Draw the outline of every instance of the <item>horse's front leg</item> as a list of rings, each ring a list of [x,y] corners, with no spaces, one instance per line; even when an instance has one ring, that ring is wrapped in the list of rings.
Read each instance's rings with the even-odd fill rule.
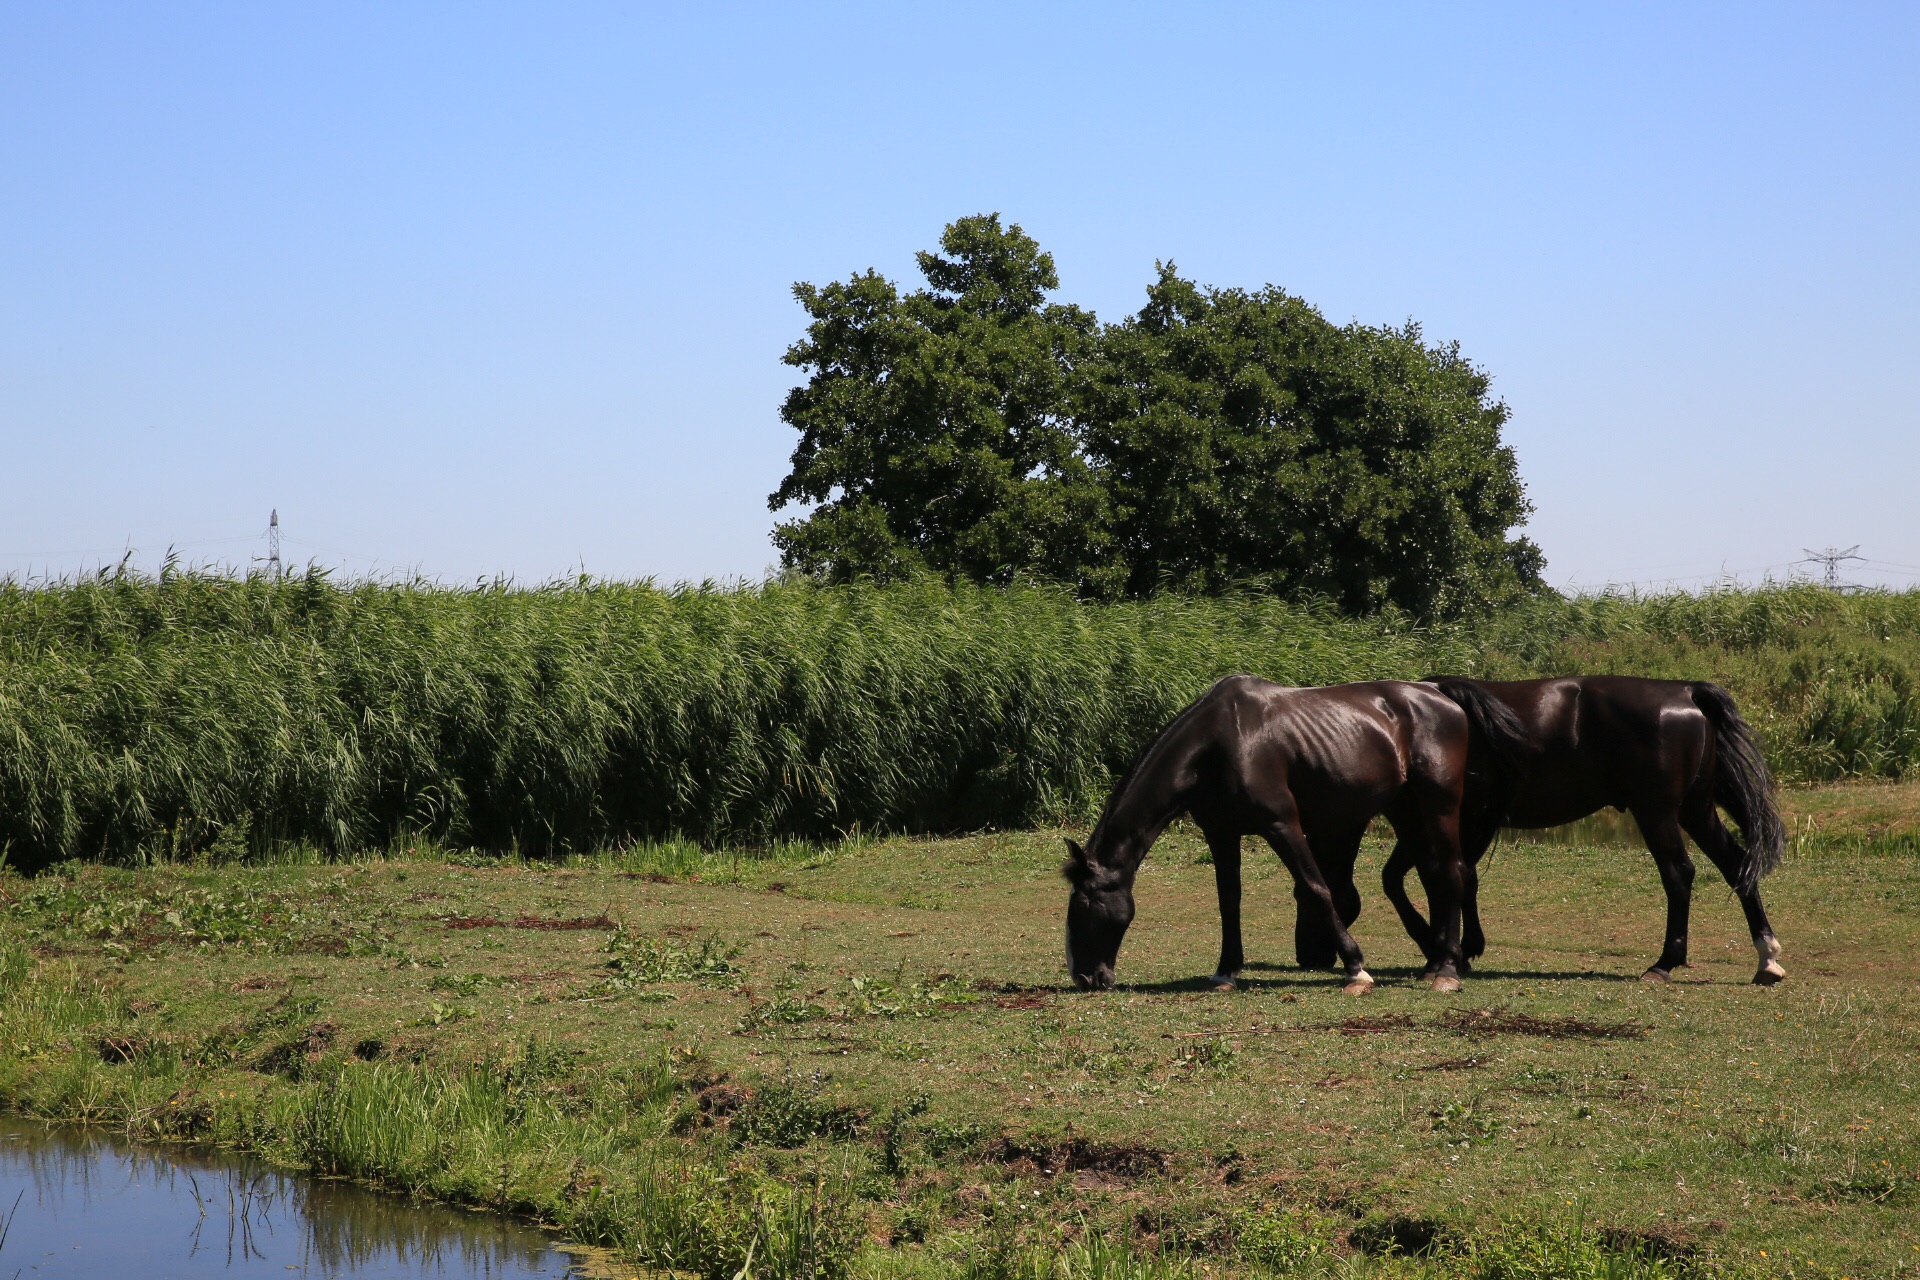
[[[1235,977],[1244,966],[1241,918],[1242,883],[1241,878],[1242,842],[1239,834],[1207,831],[1206,836],[1214,867],[1221,923],[1221,943],[1220,956],[1210,983],[1215,990],[1233,990]]]
[[[1382,887],[1409,935],[1430,962],[1434,957],[1436,944],[1433,931],[1412,901],[1406,890],[1405,881],[1408,874],[1419,862],[1418,843],[1402,837],[1398,840],[1382,871]]]

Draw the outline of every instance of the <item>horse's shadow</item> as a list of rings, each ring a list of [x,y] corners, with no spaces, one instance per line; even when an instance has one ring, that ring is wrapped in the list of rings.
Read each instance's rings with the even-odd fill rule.
[[[1477,964],[1462,975],[1463,979],[1484,978],[1507,980],[1574,980],[1604,982],[1637,982],[1640,975],[1597,970],[1532,970],[1484,968]],[[1338,977],[1338,970],[1310,971],[1271,962],[1249,962],[1244,970],[1268,973],[1284,973],[1304,977],[1316,972],[1332,977]],[[1377,975],[1416,978],[1424,971],[1416,966],[1372,966],[1369,971]]]
[[[1307,970],[1266,962],[1249,963],[1235,981],[1242,992],[1276,991],[1285,992],[1337,989],[1344,979],[1338,970]],[[1638,982],[1638,975],[1593,971],[1476,969],[1463,977],[1469,985],[1476,979],[1535,981],[1575,981],[1608,984]],[[1214,982],[1210,975],[1139,982],[1120,982],[1117,989],[1144,994],[1179,994],[1210,991]],[[1418,986],[1424,977],[1421,967],[1371,966],[1369,970],[1382,984]],[[1060,989],[1071,993],[1070,985]]]

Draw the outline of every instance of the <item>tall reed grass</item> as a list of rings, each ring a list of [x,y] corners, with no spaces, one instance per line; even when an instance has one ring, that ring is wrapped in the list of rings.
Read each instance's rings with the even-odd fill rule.
[[[306,845],[332,856],[419,841],[539,855],[685,838],[704,846],[825,838],[860,829],[943,830],[1050,823],[1087,815],[1131,756],[1171,715],[1221,675],[1244,670],[1296,685],[1456,671],[1503,676],[1598,670],[1717,679],[1734,689],[1788,777],[1897,776],[1920,765],[1920,592],[1844,597],[1811,588],[1540,601],[1476,625],[1428,630],[1395,618],[1351,619],[1258,597],[1085,604],[1050,588],[719,586],[672,588],[585,580],[533,589],[368,582],[115,571],[79,581],[0,585],[0,853],[25,868],[63,859],[241,858]]]
[[[423,835],[443,843],[544,854],[683,835],[707,844],[827,835],[859,828],[944,829],[1035,824],[1087,811],[1147,736],[1221,674],[1247,669],[1301,685],[1419,672],[1429,664],[1458,665],[1466,651],[1428,632],[1313,613],[1270,601],[1165,600],[1094,607],[1046,589],[740,587],[679,588],[593,582],[531,590],[250,578],[116,573],[52,586],[0,586],[0,838],[18,865],[65,858],[175,858],[237,840],[253,851],[303,841],[337,853]]]

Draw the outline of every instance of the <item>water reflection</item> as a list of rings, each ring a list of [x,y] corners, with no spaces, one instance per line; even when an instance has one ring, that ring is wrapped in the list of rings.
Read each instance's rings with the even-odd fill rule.
[[[568,1262],[539,1232],[502,1220],[386,1197],[345,1185],[288,1176],[256,1162],[212,1152],[134,1147],[96,1134],[0,1119],[0,1279],[130,1276],[175,1280],[206,1276],[280,1276],[376,1278],[433,1277],[506,1279],[567,1276]]]

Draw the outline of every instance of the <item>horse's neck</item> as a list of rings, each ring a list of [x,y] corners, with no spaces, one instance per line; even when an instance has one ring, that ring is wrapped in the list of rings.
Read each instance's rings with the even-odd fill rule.
[[[1188,796],[1170,780],[1185,762],[1162,758],[1145,760],[1122,792],[1113,799],[1101,821],[1103,832],[1101,861],[1131,879],[1162,831],[1188,807]]]

